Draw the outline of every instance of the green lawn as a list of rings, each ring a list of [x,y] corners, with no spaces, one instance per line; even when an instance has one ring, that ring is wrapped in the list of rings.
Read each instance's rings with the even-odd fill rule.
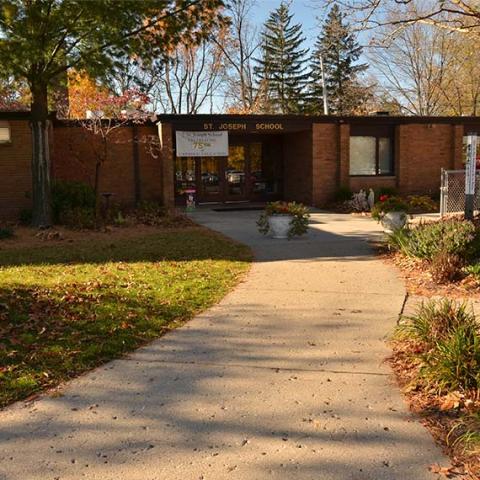
[[[58,245],[0,250],[0,407],[79,374],[108,360],[118,357],[173,328],[219,300],[233,287],[248,268],[250,257],[248,248],[200,228],[190,228],[182,230],[157,232],[126,239],[110,237],[94,242],[86,240]]]

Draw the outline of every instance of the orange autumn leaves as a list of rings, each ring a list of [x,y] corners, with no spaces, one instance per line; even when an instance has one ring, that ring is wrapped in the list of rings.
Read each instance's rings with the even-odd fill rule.
[[[106,87],[100,84],[93,79],[86,73],[73,70],[68,73],[68,90],[69,106],[68,117],[74,119],[85,119],[88,111],[97,113],[108,118],[118,118],[126,116],[132,116],[130,112],[144,111],[146,106],[149,102],[148,96],[137,90],[128,90],[119,95],[114,93]]]

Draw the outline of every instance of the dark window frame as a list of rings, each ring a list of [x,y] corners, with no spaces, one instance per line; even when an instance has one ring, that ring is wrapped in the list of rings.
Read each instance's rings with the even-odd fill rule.
[[[356,126],[351,126],[350,133],[350,137],[371,137],[375,138],[375,174],[351,174],[349,165],[349,177],[395,177],[395,136],[394,127],[390,126],[376,126],[358,125]],[[379,153],[380,149],[379,144],[381,138],[388,138],[390,142],[391,171],[385,173],[379,173],[380,167],[380,160]],[[351,157],[351,150],[349,153],[349,164]]]

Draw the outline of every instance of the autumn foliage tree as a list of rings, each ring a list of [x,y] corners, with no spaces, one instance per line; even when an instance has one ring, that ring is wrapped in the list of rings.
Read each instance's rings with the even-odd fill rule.
[[[216,24],[223,20],[219,10],[223,0],[124,0],[120,2],[113,0],[41,0],[28,1],[20,0],[0,0],[0,62],[2,74],[27,83],[31,94],[31,121],[33,144],[32,177],[33,223],[38,226],[51,224],[50,188],[50,164],[48,144],[49,108],[49,96],[60,78],[71,68],[87,71],[95,77],[105,74],[115,67],[116,63],[127,56],[145,54],[146,59],[160,55],[164,50],[186,38],[197,40],[205,35]]]
[[[95,161],[94,180],[94,188],[96,200],[96,211],[97,217],[100,210],[101,196],[100,190],[102,167],[107,161],[112,160],[109,155],[109,149],[112,144],[125,143],[117,133],[123,126],[143,123],[149,118],[150,114],[147,109],[150,100],[147,95],[135,89],[126,90],[121,94],[117,94],[94,80],[84,72],[71,72],[69,80],[69,111],[63,112],[63,116],[77,121],[89,138],[88,142],[93,151]],[[141,141],[136,138],[127,141]]]

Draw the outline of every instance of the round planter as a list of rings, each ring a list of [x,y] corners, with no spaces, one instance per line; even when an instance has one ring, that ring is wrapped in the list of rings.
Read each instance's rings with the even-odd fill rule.
[[[270,229],[272,233],[272,238],[279,239],[284,239],[288,238],[288,233],[290,229],[290,224],[293,219],[293,215],[284,214],[286,215],[272,215],[268,217],[268,221]]]
[[[392,211],[385,214],[382,218],[381,223],[386,234],[391,234],[396,230],[400,229],[404,227],[407,221],[407,214],[402,211]]]

